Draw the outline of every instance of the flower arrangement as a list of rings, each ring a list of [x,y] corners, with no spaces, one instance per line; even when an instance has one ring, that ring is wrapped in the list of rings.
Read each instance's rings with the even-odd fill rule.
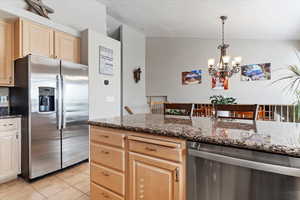
[[[211,104],[215,105],[224,104],[237,104],[236,99],[237,98],[229,97],[225,97],[221,95],[214,95],[209,98],[211,102]]]

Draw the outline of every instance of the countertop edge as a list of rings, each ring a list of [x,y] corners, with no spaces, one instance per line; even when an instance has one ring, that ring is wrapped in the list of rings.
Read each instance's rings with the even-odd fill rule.
[[[245,149],[255,151],[281,155],[295,157],[299,158],[300,156],[300,150],[296,151],[291,151],[287,152],[287,150],[283,148],[285,147],[284,146],[278,145],[271,145],[266,147],[265,145],[252,145],[252,146],[241,143],[237,140],[229,139],[222,139],[222,140],[204,136],[191,138],[184,135],[181,135],[177,133],[171,132],[164,132],[157,130],[150,129],[138,127],[128,126],[119,125],[110,123],[106,123],[97,121],[98,122],[90,120],[88,123],[90,125],[102,127],[107,128],[120,129],[122,130],[138,132],[151,134],[153,135],[171,137],[182,139],[193,142],[197,142],[216,145],[226,146],[233,147],[241,149]]]
[[[0,114],[0,119],[9,119],[18,118],[22,118],[22,115],[5,115],[1,116]]]

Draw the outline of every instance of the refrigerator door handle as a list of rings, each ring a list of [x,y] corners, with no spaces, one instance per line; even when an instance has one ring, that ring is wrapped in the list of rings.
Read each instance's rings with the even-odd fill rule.
[[[62,99],[62,129],[65,129],[66,127],[66,111],[64,100],[65,100],[64,89],[64,77],[65,76],[61,75],[61,83]]]
[[[57,96],[56,101],[57,108],[56,112],[57,116],[57,129],[60,130],[62,129],[62,91],[61,93],[62,87],[61,77],[62,76],[58,75],[56,77]]]

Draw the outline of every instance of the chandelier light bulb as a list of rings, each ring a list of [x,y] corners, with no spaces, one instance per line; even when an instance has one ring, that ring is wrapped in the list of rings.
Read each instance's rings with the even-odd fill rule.
[[[236,64],[241,64],[242,60],[242,57],[237,57],[233,60],[235,60]]]
[[[232,66],[236,66],[237,64],[235,60],[232,61]]]
[[[214,66],[215,62],[215,60],[213,59],[209,59],[208,62],[208,66]]]
[[[223,56],[222,58],[224,63],[227,64],[230,62],[230,56]]]
[[[223,68],[223,65],[220,63],[217,64],[217,65],[220,70],[224,69]]]

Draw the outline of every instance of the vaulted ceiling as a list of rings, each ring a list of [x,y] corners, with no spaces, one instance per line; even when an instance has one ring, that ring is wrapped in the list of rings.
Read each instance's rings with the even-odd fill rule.
[[[109,15],[125,23],[143,31],[147,36],[158,37],[197,37],[209,39],[219,38],[220,32],[220,22],[218,17],[221,15],[229,15],[226,27],[226,32],[227,38],[238,39],[300,39],[300,0],[98,0],[106,5],[108,10]]]

